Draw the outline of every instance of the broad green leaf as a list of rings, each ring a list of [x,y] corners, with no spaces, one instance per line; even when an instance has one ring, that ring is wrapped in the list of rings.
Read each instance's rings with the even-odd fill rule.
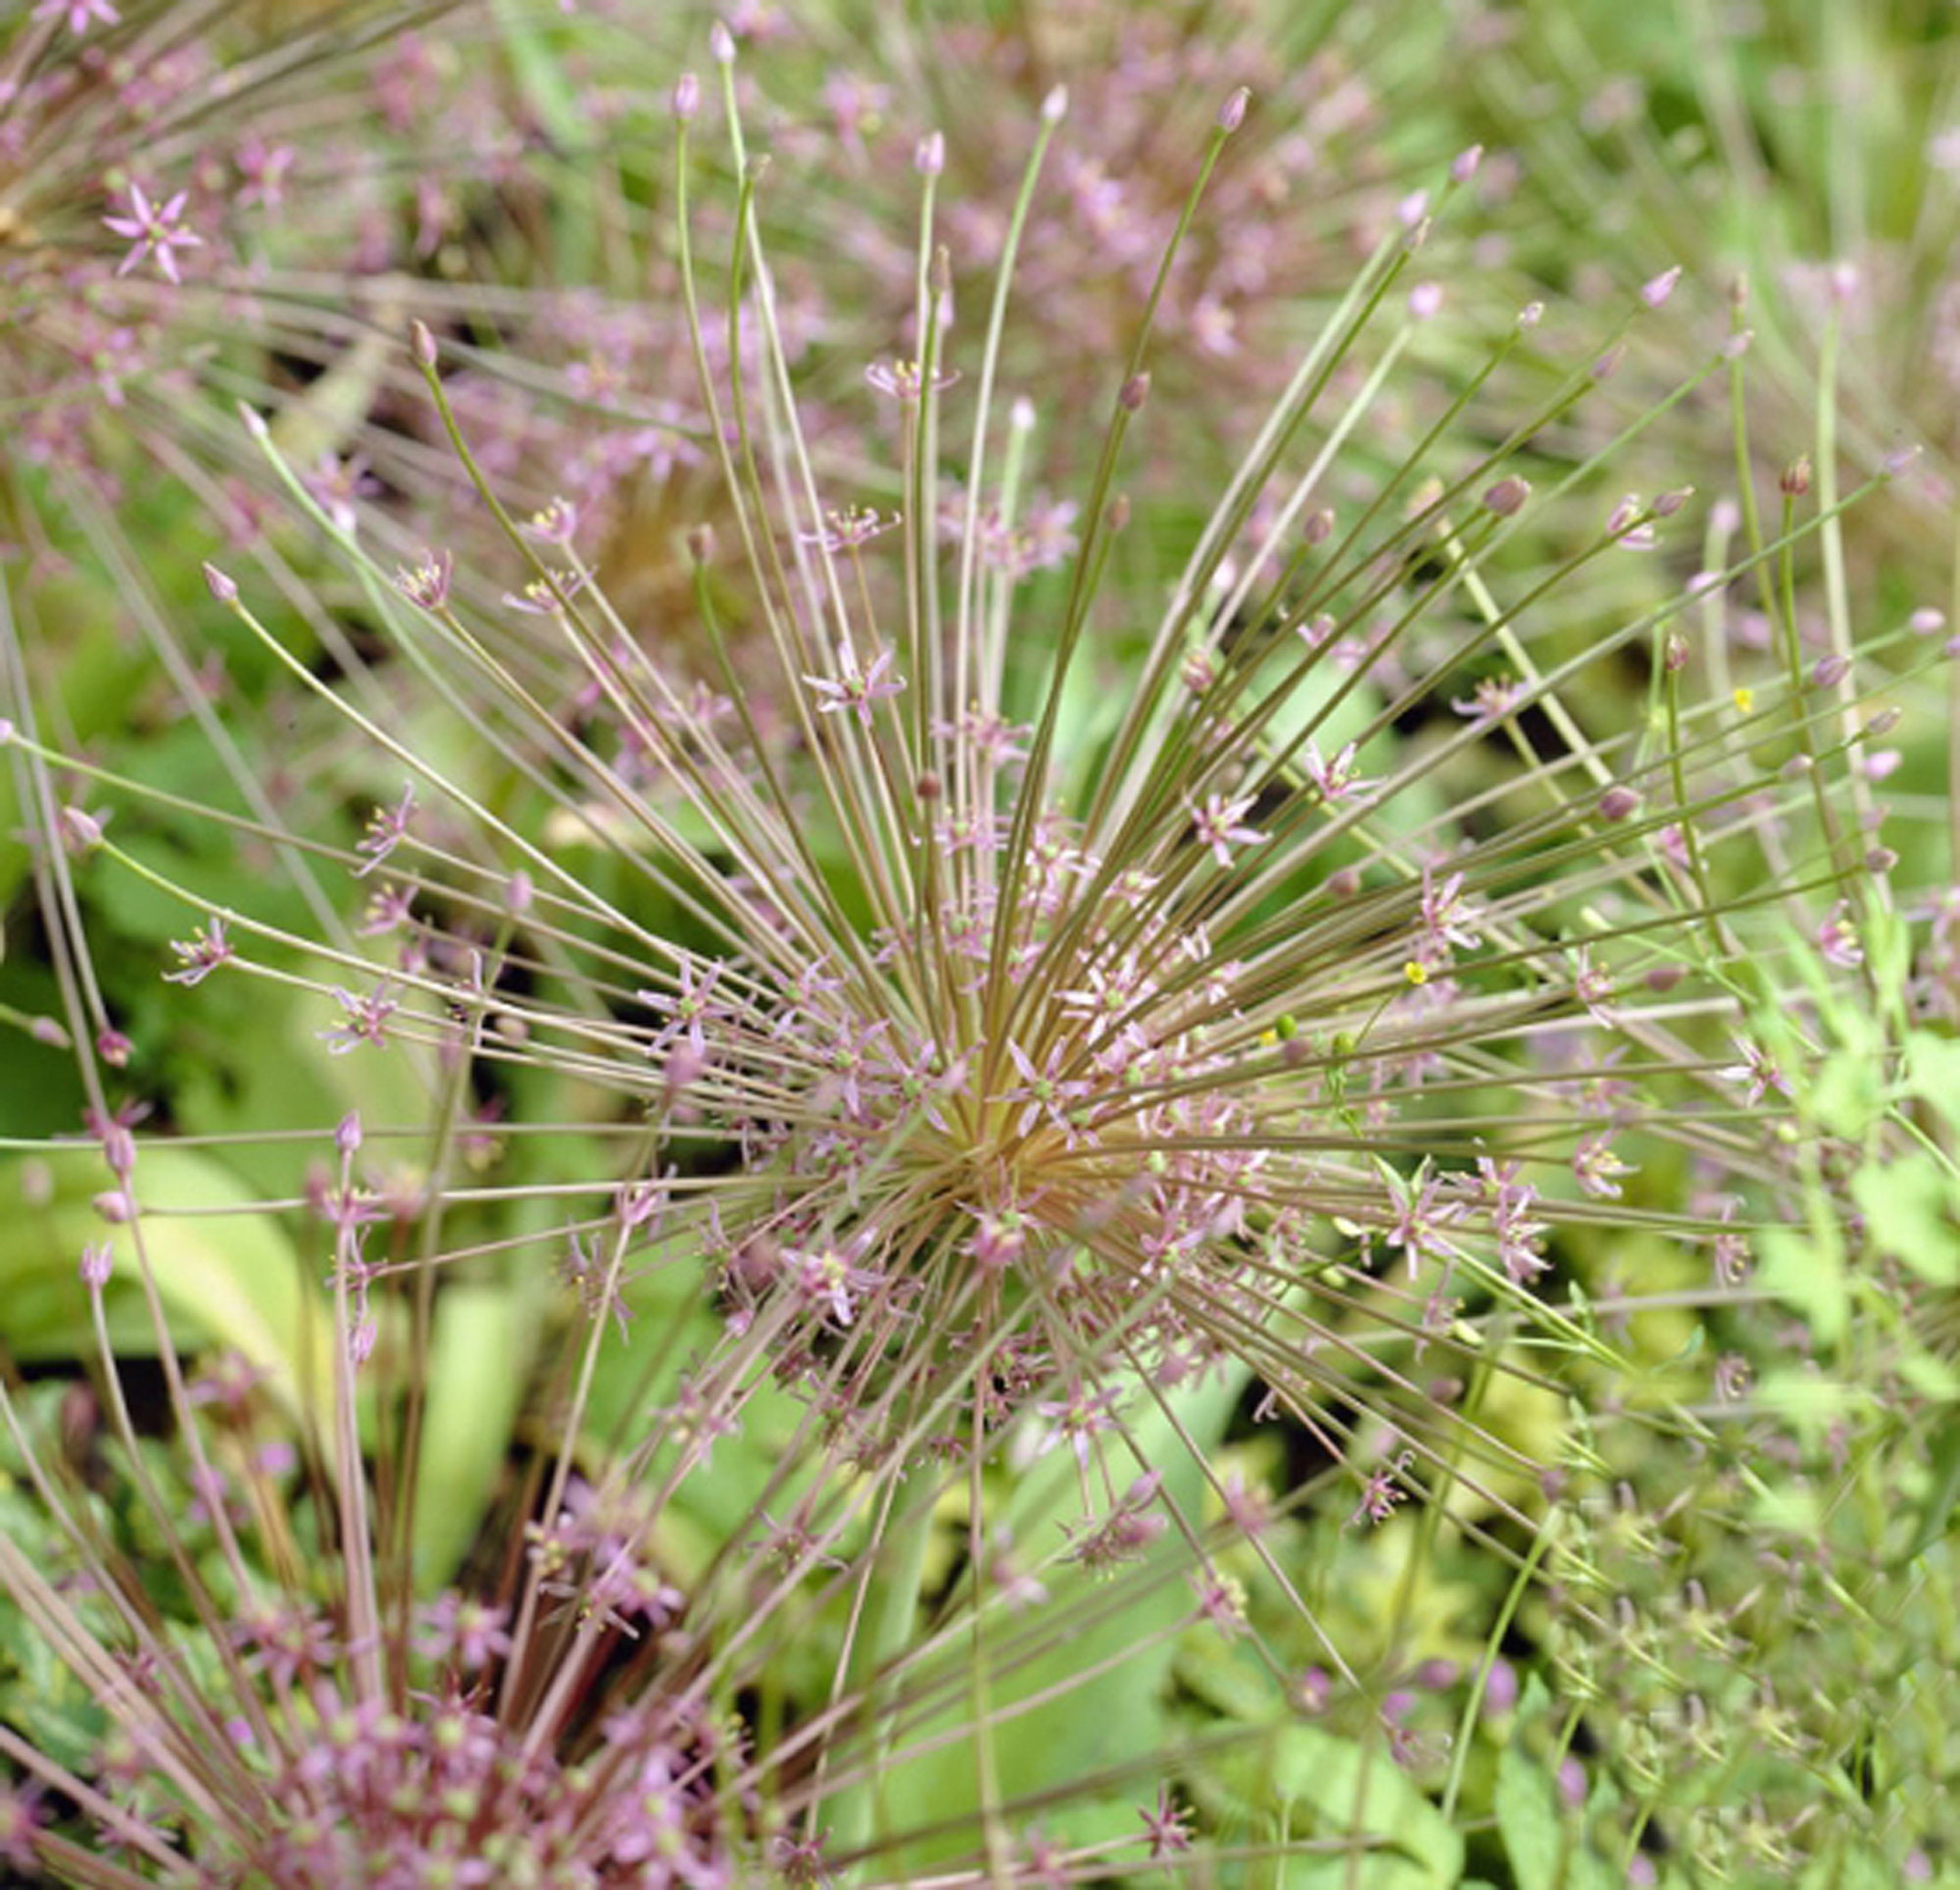
[[[412,1545],[416,1583],[423,1593],[438,1589],[451,1578],[474,1538],[504,1467],[527,1382],[539,1326],[515,1288],[493,1284],[452,1284],[436,1295],[427,1371],[427,1394],[419,1442]]]
[[[150,1143],[135,1170],[143,1252],[166,1315],[170,1341],[180,1350],[208,1344],[235,1349],[267,1373],[268,1389],[292,1411],[306,1410],[331,1381],[331,1324],[307,1281],[292,1242],[276,1216],[255,1211],[255,1196],[225,1167],[199,1151]],[[117,1264],[103,1298],[112,1341],[120,1354],[155,1355],[162,1341],[145,1300],[133,1229],[106,1224],[92,1203],[112,1179],[93,1146],[69,1153],[12,1160],[0,1174],[0,1337],[17,1357],[27,1360],[93,1356],[95,1344],[77,1264],[83,1245],[109,1240]]]
[[[1052,1593],[1046,1611],[1105,1595],[1112,1604],[1071,1634],[1055,1635],[1032,1660],[987,1677],[994,1765],[1003,1801],[1060,1793],[1037,1819],[1050,1838],[1068,1844],[1107,1842],[1140,1835],[1139,1808],[1153,1799],[1164,1736],[1162,1699],[1176,1645],[1175,1628],[1194,1612],[1192,1591],[1176,1573],[1147,1584],[1135,1570],[1108,1586],[1065,1567],[1043,1575]],[[971,1688],[962,1680],[951,1689],[952,1709],[906,1731],[911,1746],[951,1734],[937,1749],[896,1759],[880,1781],[894,1826],[949,1824],[949,1836],[904,1846],[903,1863],[920,1873],[936,1858],[966,1847],[983,1803]],[[1081,1511],[1074,1458],[1059,1446],[1030,1472],[1006,1509],[1015,1542],[1038,1554],[1051,1548]],[[1166,1492],[1187,1515],[1200,1511],[1203,1492],[1199,1471],[1164,1414],[1147,1406],[1133,1415],[1128,1426],[1144,1460],[1162,1466]],[[1203,1449],[1221,1436],[1241,1385],[1227,1378],[1176,1400],[1183,1430]],[[996,1609],[986,1617],[985,1633],[993,1645],[1039,1626],[1038,1620]],[[1070,1783],[1108,1771],[1122,1780],[1094,1795],[1070,1793]],[[969,1641],[954,1658],[963,1666],[973,1658]],[[1165,1543],[1163,1552],[1181,1563],[1184,1552]]]
[[[1513,1742],[1500,1755],[1494,1809],[1518,1890],[1555,1890],[1565,1839],[1554,1781]]]

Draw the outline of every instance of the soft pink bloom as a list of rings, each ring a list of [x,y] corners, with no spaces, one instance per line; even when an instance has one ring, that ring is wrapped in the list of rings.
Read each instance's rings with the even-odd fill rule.
[[[189,193],[180,190],[160,206],[154,205],[139,184],[132,181],[127,188],[127,209],[124,215],[105,217],[102,220],[112,232],[132,240],[132,247],[118,267],[117,275],[126,274],[147,258],[153,259],[160,271],[173,284],[182,281],[174,254],[177,249],[202,246],[202,238],[184,227],[181,219]]]

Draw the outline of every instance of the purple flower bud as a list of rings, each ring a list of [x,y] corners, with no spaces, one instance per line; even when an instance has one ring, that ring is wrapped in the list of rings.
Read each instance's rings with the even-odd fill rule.
[[[1220,108],[1217,119],[1218,128],[1228,134],[1236,132],[1244,122],[1251,94],[1248,87],[1240,86],[1229,95]]]
[[[1868,871],[1875,874],[1883,874],[1890,871],[1898,862],[1898,855],[1894,850],[1883,846],[1875,846],[1866,852],[1863,863]]]
[[[79,1261],[79,1276],[91,1293],[99,1292],[106,1286],[112,1275],[114,1262],[114,1249],[110,1242],[84,1244]]]
[[[1922,607],[1913,611],[1908,619],[1908,627],[1915,635],[1931,635],[1944,628],[1946,622],[1945,613],[1935,607]]]
[[[113,1225],[126,1224],[134,1217],[127,1197],[122,1190],[113,1189],[100,1192],[93,1197],[92,1205],[100,1218]]]
[[[128,1128],[120,1123],[111,1123],[101,1138],[101,1149],[105,1163],[119,1181],[126,1182],[133,1171],[137,1156],[136,1145]]]
[[[264,416],[248,403],[242,401],[238,404],[241,420],[247,431],[255,440],[264,441],[269,437],[269,426]]]
[[[1642,805],[1642,798],[1638,792],[1623,784],[1616,784],[1603,792],[1598,803],[1598,812],[1602,818],[1611,821],[1619,821],[1632,815]]]
[[[1899,724],[1903,714],[1902,708],[1893,705],[1875,713],[1865,727],[1864,733],[1869,736],[1882,737],[1890,733]]]
[[[1648,309],[1658,309],[1669,299],[1680,279],[1682,272],[1681,267],[1677,265],[1650,279],[1642,286],[1641,298]]]
[[[1812,465],[1807,454],[1801,454],[1784,468],[1779,480],[1779,487],[1784,496],[1792,498],[1805,495],[1811,490],[1812,476]]]
[[[1685,669],[1690,657],[1690,648],[1686,639],[1677,633],[1670,633],[1663,646],[1663,665],[1666,672],[1672,674],[1679,673]]]
[[[688,72],[681,74],[674,87],[672,97],[672,110],[675,118],[683,123],[690,122],[698,116],[701,94],[699,78],[694,73]]]
[[[1024,433],[1031,431],[1036,422],[1036,410],[1031,399],[1024,395],[1016,397],[1010,409],[1009,423],[1014,431]]]
[[[686,535],[686,543],[690,557],[698,567],[705,567],[712,561],[715,549],[715,535],[711,524],[704,522],[690,528]]]
[[[1439,282],[1425,281],[1412,288],[1408,297],[1407,307],[1411,318],[1418,320],[1429,320],[1441,311],[1444,298],[1443,290]]]
[[[359,1111],[350,1111],[342,1119],[336,1129],[334,1139],[336,1149],[343,1159],[351,1159],[361,1148],[363,1140],[363,1130]]]
[[[1520,311],[1516,319],[1518,328],[1527,332],[1537,327],[1542,321],[1544,312],[1544,305],[1540,301],[1534,301],[1525,305]]]
[[[1561,1763],[1556,1775],[1556,1781],[1559,1794],[1567,1806],[1575,1810],[1584,1805],[1587,1794],[1587,1778],[1584,1767],[1577,1759],[1569,1757]]]
[[[1065,85],[1055,84],[1045,97],[1041,109],[1041,116],[1044,121],[1051,125],[1058,123],[1068,110],[1068,93]]]
[[[1302,538],[1309,547],[1316,547],[1326,542],[1332,535],[1336,521],[1335,514],[1331,509],[1320,508],[1308,514],[1302,526]]]
[[[1806,754],[1799,753],[1791,756],[1783,763],[1780,772],[1783,778],[1792,780],[1801,779],[1811,771],[1815,765],[1811,757]]]
[[[723,21],[716,20],[711,25],[709,39],[710,54],[717,63],[725,67],[732,65],[736,57],[736,44],[732,33]]]
[[[410,336],[413,356],[418,365],[427,370],[434,370],[438,362],[438,348],[432,333],[426,323],[418,318],[411,321]]]
[[[1482,1709],[1486,1716],[1500,1717],[1507,1714],[1515,1707],[1520,1691],[1517,1671],[1509,1661],[1499,1658],[1493,1662],[1485,1686]]]
[[[1748,350],[1753,338],[1752,330],[1742,329],[1727,337],[1718,352],[1725,362],[1739,361]]]
[[[1860,276],[1857,267],[1851,262],[1840,260],[1833,265],[1829,273],[1829,288],[1833,299],[1841,306],[1851,300],[1860,287]]]
[[[945,140],[943,132],[934,130],[921,137],[915,149],[914,168],[919,174],[936,177],[943,173],[945,163]]]
[[[1131,376],[1124,384],[1119,394],[1119,403],[1126,412],[1134,413],[1140,411],[1148,399],[1151,387],[1151,376],[1148,370],[1143,370]]]
[[[236,601],[238,594],[238,586],[230,577],[207,560],[203,565],[203,573],[210,593],[220,603],[228,605]]]
[[[1506,475],[1488,489],[1484,496],[1484,503],[1492,511],[1502,517],[1511,517],[1520,510],[1532,489],[1528,481],[1518,475]]]
[[[1687,975],[1687,967],[1680,965],[1673,964],[1655,967],[1645,974],[1644,982],[1648,991],[1656,994],[1664,994],[1677,987]]]
[[[1396,217],[1406,229],[1413,229],[1422,224],[1428,213],[1429,195],[1425,189],[1417,189],[1405,195],[1396,206]]]
[[[122,1031],[112,1028],[105,1028],[98,1033],[95,1042],[97,1052],[106,1062],[119,1069],[126,1066],[133,1048],[132,1041]]]
[[[67,1049],[71,1042],[68,1032],[56,1019],[43,1015],[34,1017],[29,1026],[29,1034],[35,1042],[54,1048]]]
[[[1595,382],[1603,382],[1611,378],[1620,365],[1625,354],[1625,343],[1615,343],[1594,360],[1591,371]]]
[[[506,908],[512,915],[520,917],[529,911],[534,897],[534,883],[528,872],[520,868],[512,874],[506,888]]]
[[[1887,456],[1883,463],[1883,469],[1886,477],[1897,477],[1904,473],[1920,457],[1921,449],[1917,444],[1896,450]]]
[[[104,819],[76,806],[69,805],[61,808],[58,817],[64,847],[73,854],[87,853],[102,844],[104,836]]]
[[[1843,654],[1835,653],[1819,658],[1812,671],[1812,682],[1820,688],[1834,688],[1843,680],[1851,668],[1850,659]]]
[[[1473,144],[1458,154],[1452,162],[1450,169],[1451,179],[1458,184],[1467,182],[1476,174],[1483,159],[1483,146]]]
[[[1653,500],[1651,509],[1655,516],[1664,518],[1674,516],[1693,494],[1695,489],[1690,485],[1659,493]]]

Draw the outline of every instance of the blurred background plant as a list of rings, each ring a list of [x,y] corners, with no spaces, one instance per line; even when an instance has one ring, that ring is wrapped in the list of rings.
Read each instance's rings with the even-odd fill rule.
[[[1953,576],[1941,329],[1951,29],[1931,11],[1322,8],[739,9],[729,19],[610,8],[37,7],[5,43],[6,703],[10,724],[1,1334],[10,1364],[0,1859],[71,1881],[680,1881],[1871,1884],[1959,1881],[1942,1680],[1953,1672],[1954,937],[1944,604]],[[1178,1122],[1110,1104],[1097,1182],[1128,1187],[1116,1235],[921,1160],[958,1044],[917,1026],[903,925],[934,820],[951,858],[1002,856],[961,920],[985,930],[1004,886],[1112,887],[1144,916],[1019,935],[1022,971],[1071,964],[1172,1087],[1224,1112]],[[1018,1121],[1099,1047],[1083,997],[1018,1069],[979,1033],[973,1105]],[[705,58],[689,220],[707,318],[691,326],[670,156],[675,74]],[[1315,338],[1342,335],[1381,283],[1292,438],[1262,431]],[[1132,350],[1225,100],[1245,110]],[[932,1207],[906,1267],[891,1265],[891,1177],[872,1144]],[[1182,1270],[1174,1321],[1131,1241],[1141,1200]],[[971,727],[939,636],[996,665]],[[916,357],[964,378],[922,401],[879,400]],[[1036,821],[1049,800],[1132,815],[1097,836]],[[1086,1252],[1102,1279],[981,1302]],[[1140,982],[1202,926],[1217,968]],[[1044,728],[1040,793],[1017,802],[1012,750]],[[1011,246],[1015,287],[995,348],[994,277]],[[859,976],[834,1002],[812,935]],[[794,1005],[834,1059],[776,1033]],[[786,914],[810,980],[784,985]]]

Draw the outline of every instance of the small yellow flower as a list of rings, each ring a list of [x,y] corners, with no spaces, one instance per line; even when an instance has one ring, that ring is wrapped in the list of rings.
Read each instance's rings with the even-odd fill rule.
[[[1754,704],[1754,691],[1746,686],[1737,688],[1733,691],[1732,699],[1737,709],[1743,714],[1750,713]]]
[[[1410,959],[1404,963],[1402,970],[1404,978],[1411,987],[1419,987],[1428,983],[1429,975],[1427,967],[1418,960]]]

